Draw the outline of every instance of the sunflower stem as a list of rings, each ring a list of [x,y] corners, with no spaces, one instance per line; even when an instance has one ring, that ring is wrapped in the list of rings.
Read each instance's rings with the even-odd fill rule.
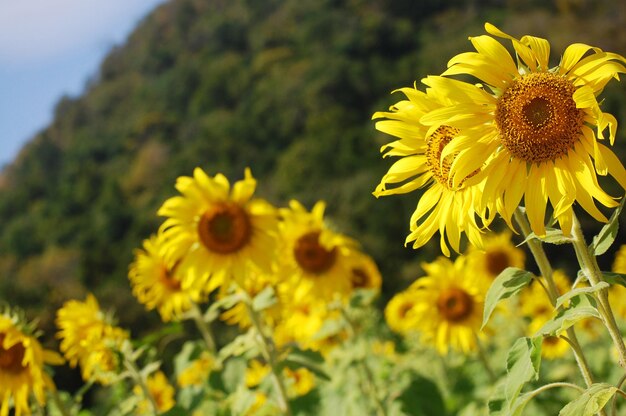
[[[209,352],[215,354],[217,350],[216,343],[210,328],[205,321],[199,308],[196,304],[192,302],[191,315],[206,345]]]
[[[387,413],[383,404],[378,395],[378,391],[375,384],[374,377],[371,370],[364,359],[362,358],[357,361],[363,372],[358,371],[362,386],[367,386],[367,390],[362,388],[364,394],[373,398],[379,416],[387,416]],[[352,339],[356,338],[357,330],[352,320],[349,316],[343,304],[338,308],[339,309],[343,318],[347,324],[348,336]],[[365,377],[361,374],[365,372]]]
[[[547,284],[547,294],[552,305],[555,306],[559,293],[553,277],[553,270],[541,242],[534,238],[529,238],[527,243],[541,274],[544,278]],[[593,383],[593,377],[586,358],[577,338],[576,333],[573,327],[569,327],[566,331],[568,339],[580,371],[587,387],[590,387]],[[525,239],[531,234],[531,230],[530,225],[522,210],[518,207],[514,214],[515,220],[520,227]]]
[[[617,414],[617,395],[614,395],[612,401],[612,409],[611,414],[612,416],[616,416]],[[620,379],[616,385],[617,389],[621,389],[622,384],[626,381],[626,374],[620,378]]]
[[[130,374],[132,378],[136,385],[140,387],[145,397],[148,401],[152,409],[153,415],[158,415],[158,406],[145,381],[135,363],[128,358],[124,356],[124,365],[126,369]]]
[[[599,268],[595,256],[591,254],[584,237],[579,220],[575,215],[573,215],[572,230],[572,241],[581,269],[581,270],[592,286],[596,285],[603,281],[602,273]],[[598,311],[617,349],[619,356],[619,363],[621,367],[626,369],[626,348],[608,299],[608,289],[602,289],[596,292],[596,297],[599,303]]]
[[[481,341],[477,333],[474,330],[473,333],[477,347],[478,355],[480,361],[485,369],[492,384],[494,384],[497,382],[497,378],[496,374],[493,369],[488,360],[484,346]]]
[[[284,415],[291,416],[292,412],[289,404],[287,392],[277,367],[278,362],[277,357],[276,348],[272,338],[265,335],[261,321],[257,312],[252,305],[252,300],[245,291],[243,297],[250,320],[258,335],[256,338],[263,355],[271,370],[272,379],[277,392],[277,398],[279,407]]]
[[[52,388],[50,394],[51,392],[51,397],[57,409],[60,413],[63,416],[70,416],[70,414],[67,409],[65,405],[61,399],[56,388]]]

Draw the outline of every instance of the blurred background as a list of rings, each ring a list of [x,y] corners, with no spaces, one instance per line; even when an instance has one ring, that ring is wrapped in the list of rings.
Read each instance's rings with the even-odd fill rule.
[[[234,181],[240,179],[248,165],[260,183],[256,194],[281,207],[294,197],[310,208],[317,199],[326,200],[328,217],[337,229],[357,239],[376,260],[384,276],[382,306],[391,295],[421,275],[420,262],[439,256],[438,240],[418,251],[403,247],[409,220],[419,193],[376,199],[370,194],[393,161],[380,158],[379,146],[394,139],[377,132],[370,116],[402,98],[390,91],[413,84],[428,74],[442,73],[451,55],[472,49],[467,36],[483,34],[486,20],[518,38],[526,33],[550,39],[554,65],[567,44],[581,42],[626,55],[626,3],[609,0],[473,0],[150,0],[86,2],[51,0],[5,3],[0,8],[0,125],[1,145],[0,202],[0,300],[25,308],[29,317],[38,318],[48,343],[52,343],[54,312],[64,301],[94,292],[103,307],[115,309],[122,325],[139,337],[159,321],[156,313],[146,314],[131,295],[126,272],[134,251],[161,223],[155,212],[166,198],[175,194],[174,181],[199,166],[212,175],[221,172]],[[603,110],[613,113],[621,123],[616,144],[620,156],[626,156],[626,85],[614,82],[604,92]],[[572,254],[552,245],[553,258],[573,276]],[[605,269],[610,267],[611,251],[599,259]],[[590,237],[600,226],[589,222],[585,225]],[[56,34],[63,29],[73,29],[69,35]],[[87,8],[89,13],[78,14],[75,8]],[[623,192],[609,185],[613,196]],[[43,38],[55,40],[42,48]],[[28,141],[17,153],[19,140]]]

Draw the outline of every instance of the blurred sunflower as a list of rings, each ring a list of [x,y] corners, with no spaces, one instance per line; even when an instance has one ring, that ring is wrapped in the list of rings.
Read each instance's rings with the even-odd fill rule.
[[[352,290],[361,289],[372,289],[378,291],[380,291],[382,279],[379,269],[373,259],[369,256],[363,253],[354,251],[349,259],[350,264],[348,267],[350,271],[350,279]]]
[[[143,249],[135,250],[135,258],[129,269],[129,279],[131,283],[133,294],[141,303],[145,305],[147,310],[157,309],[164,322],[180,319],[185,312],[191,309],[193,302],[202,302],[205,297],[203,291],[193,288],[182,289],[181,284],[182,277],[178,263],[168,263],[162,254],[165,241],[162,232],[143,241]]]
[[[492,234],[484,237],[482,250],[471,247],[467,254],[468,261],[468,265],[473,268],[479,273],[482,273],[494,280],[502,271],[508,267],[524,268],[525,260],[525,252],[512,244],[510,231],[499,234]]]
[[[289,397],[298,397],[308,394],[315,386],[315,377],[313,373],[304,367],[293,370],[286,366],[283,371],[286,382]]]
[[[573,219],[572,205],[576,202],[596,220],[606,222],[606,218],[596,207],[594,199],[607,207],[614,207],[618,204],[599,186],[596,174],[612,176],[626,189],[626,170],[612,151],[597,140],[604,140],[607,128],[609,141],[613,145],[617,124],[615,117],[601,111],[596,98],[608,82],[626,70],[622,56],[579,43],[570,45],[565,51],[558,66],[549,68],[550,44],[544,39],[526,35],[519,40],[486,23],[485,30],[493,36],[510,40],[518,58],[516,63],[505,47],[492,37],[485,35],[469,38],[477,52],[462,53],[452,58],[442,77],[430,76],[422,81],[454,102],[440,109],[435,109],[420,119],[432,133],[443,127],[457,129],[458,133],[443,151],[442,156],[455,155],[450,171],[453,186],[458,186],[473,172],[487,179],[482,185],[482,205],[494,206],[512,229],[511,217],[523,197],[528,218],[533,232],[540,236],[545,235],[545,213],[548,202],[565,235],[570,233]],[[447,78],[452,75],[471,75],[483,83],[476,85]]]
[[[106,385],[113,381],[121,364],[117,353],[121,348],[123,343],[128,340],[129,334],[120,328],[112,325],[112,318],[103,314],[94,295],[88,294],[85,301],[69,300],[57,311],[56,324],[59,330],[56,337],[61,339],[60,349],[72,368],[80,364],[83,379],[98,382]]]
[[[421,335],[421,339],[424,343],[433,345],[440,354],[444,355],[451,349],[467,353],[476,349],[478,338],[485,336],[480,330],[482,322],[485,295],[492,281],[488,277],[474,272],[467,267],[465,258],[461,255],[454,263],[447,258],[441,257],[431,263],[426,263],[422,265],[427,275],[418,279],[410,286],[409,291],[414,299],[414,305],[410,310],[416,329]]]
[[[395,294],[386,305],[384,312],[386,323],[394,331],[405,335],[415,330],[417,325],[415,312],[416,299],[409,287],[409,290],[402,291]]]
[[[203,351],[199,357],[193,361],[184,369],[180,373],[177,378],[177,382],[180,387],[197,386],[201,385],[207,382],[210,372],[217,368],[218,365],[214,357],[207,351]]]
[[[543,340],[542,340],[541,355],[544,359],[552,360],[564,357],[568,353],[570,346],[566,340],[557,336],[544,336]],[[528,335],[532,336],[544,325],[551,316],[545,315],[533,319],[528,326]]]
[[[220,286],[227,289],[232,279],[244,280],[250,265],[268,273],[271,269],[275,253],[277,220],[276,209],[264,200],[252,198],[257,182],[252,176],[250,170],[246,168],[244,179],[235,183],[232,188],[227,178],[220,173],[210,178],[201,168],[195,168],[193,177],[179,177],[175,186],[182,195],[173,197],[165,201],[157,214],[167,217],[161,228],[165,238],[164,253],[169,265],[179,263],[183,288],[191,287],[209,292]]]
[[[280,226],[282,244],[277,273],[282,287],[281,292],[288,292],[296,301],[308,297],[330,300],[339,295],[348,295],[352,289],[352,275],[351,264],[349,260],[356,246],[354,241],[329,229],[324,222],[325,203],[318,201],[309,213],[299,202],[292,200],[289,204],[289,208],[280,208],[281,221]]]
[[[0,416],[8,416],[10,411],[17,416],[31,414],[29,401],[32,394],[39,405],[43,406],[46,400],[45,391],[55,389],[54,383],[44,370],[44,364],[58,365],[63,363],[63,359],[55,352],[48,350],[44,350],[34,334],[33,325],[27,323],[16,313],[7,309],[0,312]]]
[[[247,279],[231,289],[236,293],[246,293],[252,300],[260,293],[267,288],[271,287],[275,288],[275,279],[271,276],[264,273],[248,273]],[[250,316],[245,301],[241,300],[230,308],[226,310],[220,315],[220,319],[230,325],[238,325],[241,329],[245,329],[251,326]],[[280,305],[277,303],[263,310],[261,315],[265,321],[266,324],[272,326],[280,313]],[[231,293],[227,292],[223,292],[218,295],[219,299]]]
[[[611,306],[615,313],[622,319],[626,320],[626,287],[619,284],[614,284],[609,290],[609,297]],[[626,274],[626,245],[621,245],[615,254],[614,261],[612,267],[613,272],[624,274]]]
[[[148,377],[146,381],[146,385],[150,394],[153,398],[159,414],[170,410],[175,404],[175,390],[172,385],[168,382],[167,378],[162,371],[158,371]],[[136,396],[144,398],[137,404],[136,413],[138,415],[153,415],[154,413],[148,399],[146,399],[143,391],[139,385],[134,385],[133,392]]]
[[[459,128],[443,125],[430,131],[428,127],[419,122],[429,112],[439,109],[445,109],[446,99],[441,97],[437,90],[431,89],[425,93],[413,88],[403,88],[399,90],[408,99],[400,101],[391,107],[389,112],[375,112],[373,119],[386,118],[376,123],[376,128],[380,131],[397,137],[400,139],[382,146],[383,157],[394,156],[401,157],[389,169],[373,193],[376,197],[387,195],[407,193],[426,186],[429,187],[421,197],[410,220],[410,232],[404,244],[412,243],[413,248],[419,248],[428,242],[438,230],[440,234],[440,248],[446,256],[450,255],[448,244],[458,253],[461,235],[465,233],[472,245],[482,246],[480,228],[475,217],[480,216],[486,225],[491,221],[485,209],[478,211],[477,207],[480,200],[480,193],[475,178],[481,167],[466,174],[463,180],[453,186],[449,176],[453,161],[453,155],[449,153],[444,156],[443,151],[459,132]],[[484,94],[478,91],[475,95],[480,96]]]

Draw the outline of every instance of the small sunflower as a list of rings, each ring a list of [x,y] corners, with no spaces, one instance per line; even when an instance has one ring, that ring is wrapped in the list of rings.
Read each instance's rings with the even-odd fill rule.
[[[475,178],[481,167],[466,174],[463,180],[453,186],[449,176],[453,163],[453,154],[442,154],[449,144],[459,133],[459,128],[443,125],[432,131],[419,121],[431,111],[443,108],[448,101],[440,96],[436,90],[431,89],[425,93],[413,88],[403,88],[399,90],[408,99],[400,101],[390,108],[391,112],[378,112],[373,115],[373,119],[386,118],[376,123],[376,128],[380,131],[397,137],[400,139],[382,146],[383,157],[400,156],[399,160],[394,163],[383,177],[373,194],[377,197],[394,194],[407,193],[426,186],[429,188],[422,195],[410,220],[410,233],[407,237],[405,243],[412,243],[413,248],[418,248],[426,244],[438,230],[440,234],[440,248],[446,256],[450,255],[448,244],[458,253],[461,235],[465,233],[472,244],[476,246],[482,246],[480,227],[475,219],[480,216],[486,225],[493,219],[488,216],[488,209],[477,210],[481,195]]]
[[[53,351],[44,350],[31,329],[32,325],[24,324],[16,314],[6,309],[6,311],[0,311],[0,416],[8,416],[12,406],[15,416],[31,414],[29,401],[31,394],[42,407],[45,403],[45,390],[55,390],[54,383],[43,369],[46,363],[56,365],[63,364],[63,359]]]
[[[111,318],[103,314],[95,297],[89,294],[84,302],[76,300],[67,301],[57,312],[56,323],[59,330],[56,337],[61,339],[60,349],[72,368],[80,364],[83,379],[94,381],[104,384],[109,384],[114,379],[120,364],[117,352],[121,349],[123,343],[129,339],[129,333],[111,324]]]
[[[325,204],[321,201],[316,203],[310,213],[298,202],[291,200],[288,208],[282,208],[280,212],[282,220],[280,226],[283,245],[278,267],[279,279],[282,285],[289,286],[295,299],[302,299],[309,296],[321,299],[331,300],[338,295],[348,295],[352,289],[352,271],[350,267],[350,257],[355,249],[356,243],[350,239],[329,229],[324,222],[324,216]]]
[[[380,291],[382,279],[379,269],[373,259],[369,256],[360,252],[354,252],[349,261],[350,261],[349,270],[351,271],[350,278],[351,285],[353,290],[362,289],[372,289],[378,291]]]
[[[610,286],[609,295],[611,306],[616,314],[622,319],[626,320],[626,287],[618,284]],[[626,245],[621,245],[615,255],[614,261],[612,266],[612,270],[617,273],[626,274]]]
[[[508,267],[524,268],[525,259],[525,255],[524,251],[516,247],[511,241],[511,232],[505,232],[500,234],[487,236],[484,238],[482,250],[472,247],[467,254],[468,264],[478,272],[495,279],[502,271]]]
[[[156,405],[159,414],[170,410],[175,404],[175,390],[172,385],[168,382],[167,378],[162,371],[158,371],[148,377],[146,381],[146,385]],[[140,386],[135,385],[133,389],[134,394],[139,397],[144,397],[137,405],[136,414],[141,415],[150,415],[154,414],[151,405],[145,397],[143,392]]]
[[[414,301],[414,305],[410,310],[416,329],[421,335],[421,339],[424,343],[433,345],[440,354],[444,355],[451,349],[467,353],[475,350],[477,338],[484,336],[480,330],[482,322],[485,296],[491,282],[488,277],[475,273],[465,265],[466,259],[460,255],[454,263],[445,257],[441,257],[431,263],[421,265],[427,274],[414,282],[409,289]]]
[[[148,310],[157,309],[163,321],[179,320],[186,311],[190,310],[194,302],[202,302],[205,297],[202,291],[193,288],[185,289],[181,287],[182,276],[178,267],[178,263],[171,264],[167,262],[163,255],[163,249],[165,241],[162,232],[143,241],[143,249],[135,251],[135,259],[129,268],[129,279],[131,283],[133,294]]]
[[[235,183],[232,187],[226,177],[220,174],[210,178],[201,168],[195,168],[193,177],[179,177],[175,186],[182,196],[176,196],[167,200],[158,211],[159,215],[167,217],[161,228],[166,240],[164,252],[170,264],[180,263],[183,288],[193,287],[209,292],[220,286],[227,289],[232,279],[244,279],[251,266],[265,272],[270,272],[275,253],[277,218],[276,209],[264,200],[252,198],[256,187],[256,181],[252,176],[250,170],[246,168],[244,179]]]
[[[472,172],[487,180],[481,185],[482,194],[481,205],[494,206],[512,229],[511,218],[523,197],[528,218],[533,232],[540,236],[545,235],[545,214],[548,203],[552,206],[554,216],[565,234],[570,234],[573,218],[572,204],[577,203],[598,221],[607,222],[606,218],[596,207],[594,199],[606,207],[614,207],[618,204],[598,184],[597,175],[611,175],[626,189],[626,170],[613,152],[600,142],[608,136],[610,144],[614,142],[617,125],[615,117],[601,111],[597,98],[609,81],[626,71],[624,57],[579,43],[571,45],[564,51],[560,63],[552,69],[549,65],[550,46],[547,40],[526,35],[518,40],[486,22],[485,29],[492,36],[510,40],[518,58],[516,63],[504,46],[490,36],[485,35],[469,38],[477,52],[462,53],[452,58],[442,77],[428,76],[423,82],[447,97],[452,104],[432,111],[420,119],[432,133],[443,127],[458,129],[456,137],[448,144],[441,157],[455,155],[450,170],[453,186],[461,183]],[[448,78],[455,75],[471,75],[483,83],[476,85]]]
[[[207,380],[209,375],[217,366],[215,358],[207,351],[203,351],[199,357],[193,361],[184,369],[180,373],[177,378],[177,382],[180,387],[197,386],[204,384]]]
[[[287,387],[289,397],[298,397],[303,396],[310,392],[315,386],[315,377],[312,372],[305,368],[300,368],[293,370],[285,366],[283,372]]]
[[[405,335],[415,330],[417,324],[415,312],[416,301],[417,301],[411,289],[399,292],[394,295],[387,304],[384,311],[385,319],[389,327],[394,331]]]

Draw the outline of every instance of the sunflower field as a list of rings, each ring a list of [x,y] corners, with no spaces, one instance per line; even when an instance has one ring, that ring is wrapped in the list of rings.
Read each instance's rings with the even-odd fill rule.
[[[246,415],[505,416],[626,416],[626,247],[617,238],[626,187],[626,169],[613,145],[619,138],[617,117],[604,107],[604,93],[619,83],[626,70],[625,56],[580,42],[553,53],[549,40],[533,35],[511,35],[486,21],[481,32],[471,36],[464,51],[449,57],[446,70],[438,75],[419,74],[415,84],[394,90],[394,105],[373,111],[370,128],[384,135],[386,143],[379,149],[387,169],[374,189],[351,189],[377,198],[402,194],[416,197],[400,243],[418,251],[436,240],[437,254],[421,262],[412,282],[381,299],[385,276],[357,235],[349,235],[327,215],[327,201],[317,200],[310,204],[291,197],[285,205],[274,204],[250,166],[236,177],[193,166],[191,176],[180,175],[170,187],[175,195],[160,199],[153,229],[134,250],[127,268],[127,289],[147,315],[158,317],[159,325],[138,337],[120,323],[121,310],[113,310],[92,292],[64,301],[51,318],[55,331],[48,335],[10,298],[0,306],[0,416]],[[61,389],[56,374],[74,370],[80,384]],[[609,269],[597,257],[611,252]],[[56,348],[42,341],[52,335]],[[560,267],[565,261],[578,273]]]

